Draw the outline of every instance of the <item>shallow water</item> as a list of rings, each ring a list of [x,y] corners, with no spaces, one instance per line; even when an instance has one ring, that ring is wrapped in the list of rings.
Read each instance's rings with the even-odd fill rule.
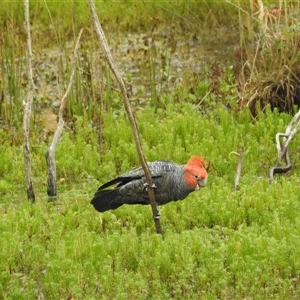
[[[124,80],[131,88],[131,99],[133,104],[141,105],[162,94],[170,92],[175,89],[178,85],[195,78],[203,77],[204,69],[208,66],[214,65],[221,69],[231,64],[238,35],[237,29],[224,27],[208,32],[184,32],[171,27],[157,29],[150,33],[122,33],[107,37],[113,58]],[[63,49],[56,47],[36,51],[33,44],[34,55],[33,60],[33,75],[36,88],[34,98],[34,111],[42,113],[48,108],[57,108],[69,81],[70,71],[70,63],[73,53],[73,42],[67,42]],[[110,83],[107,74],[108,68],[101,48],[98,42],[94,44],[88,42],[84,38],[79,49],[78,72],[75,82],[77,84],[74,97],[81,101],[87,101],[91,96],[90,91],[93,87],[99,94],[104,93]],[[22,86],[27,87],[27,75],[25,55],[16,59],[16,66],[19,70]],[[4,100],[8,103],[15,100],[9,91],[4,91]],[[26,89],[21,89],[19,98],[24,98],[26,94]],[[8,77],[10,70],[8,65],[5,69]],[[116,84],[112,89],[119,89]]]

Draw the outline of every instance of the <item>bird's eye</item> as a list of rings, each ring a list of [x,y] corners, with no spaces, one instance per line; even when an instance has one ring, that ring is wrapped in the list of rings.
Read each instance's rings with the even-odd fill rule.
[[[195,179],[199,179],[199,177],[197,174],[195,175],[194,176]]]

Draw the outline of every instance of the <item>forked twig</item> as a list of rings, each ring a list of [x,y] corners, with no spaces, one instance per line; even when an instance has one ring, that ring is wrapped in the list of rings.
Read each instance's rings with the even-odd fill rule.
[[[271,168],[269,172],[269,179],[271,183],[274,178],[275,173],[285,173],[291,169],[292,167],[288,151],[288,146],[295,134],[299,131],[300,127],[300,109],[294,116],[288,125],[286,129],[285,133],[277,133],[276,136],[276,141],[277,153],[278,159],[276,164],[275,167]],[[285,165],[286,166],[282,166],[282,164],[284,159]],[[280,141],[280,137],[282,137],[282,144]]]
[[[75,73],[75,69],[77,56],[77,52],[79,47],[79,43],[83,30],[82,28],[78,35],[75,46],[73,58],[71,64],[71,73],[69,83],[65,92],[61,100],[58,116],[58,126],[54,134],[53,139],[45,154],[47,164],[48,168],[47,193],[50,198],[54,199],[57,197],[56,184],[56,168],[55,153],[56,147],[61,137],[64,125],[63,113],[67,97],[71,89],[73,82]]]

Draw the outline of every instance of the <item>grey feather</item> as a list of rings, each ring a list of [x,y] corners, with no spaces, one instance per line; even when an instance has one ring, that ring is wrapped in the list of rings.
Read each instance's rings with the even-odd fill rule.
[[[101,186],[90,203],[94,205],[95,209],[101,212],[111,209],[115,209],[124,204],[149,204],[149,201],[145,175],[142,167],[138,167],[123,174]],[[183,165],[178,165],[168,161],[156,161],[148,163],[149,169],[151,173],[153,181],[156,187],[154,190],[156,201],[158,205],[163,205],[171,201],[181,200],[187,197],[194,189],[187,185],[183,178],[185,170]],[[115,184],[119,184],[113,189],[107,190],[106,188]]]

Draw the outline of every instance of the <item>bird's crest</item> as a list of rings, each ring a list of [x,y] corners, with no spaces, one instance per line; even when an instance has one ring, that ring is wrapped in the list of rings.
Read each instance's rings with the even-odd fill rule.
[[[188,160],[187,165],[194,165],[199,167],[203,167],[207,170],[209,168],[209,164],[208,161],[204,160],[206,159],[200,156],[193,156]]]

